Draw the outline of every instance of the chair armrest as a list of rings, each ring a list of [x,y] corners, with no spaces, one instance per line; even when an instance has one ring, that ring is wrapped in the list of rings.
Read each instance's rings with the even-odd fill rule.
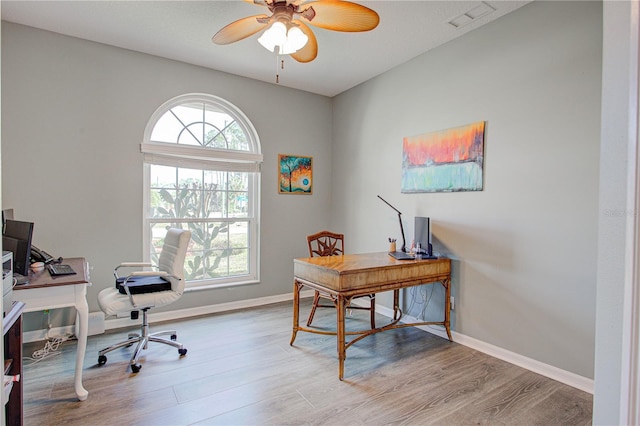
[[[123,262],[116,268],[125,267],[142,267],[153,266],[153,264],[149,262]]]
[[[115,268],[114,269],[113,274],[116,279],[121,278],[121,277],[122,276],[118,275],[118,271],[120,268],[145,267],[152,267],[156,268],[158,267],[149,262],[123,262]]]

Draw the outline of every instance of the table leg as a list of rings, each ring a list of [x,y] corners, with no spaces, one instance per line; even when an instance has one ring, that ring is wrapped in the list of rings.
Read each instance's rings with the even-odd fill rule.
[[[399,289],[395,289],[393,293],[393,320],[396,320],[399,310]]]
[[[76,395],[80,401],[86,400],[88,396],[88,392],[83,386],[82,382],[83,364],[86,350],[88,329],[88,318],[89,314],[88,310],[88,306],[86,298],[86,285],[78,285],[76,288],[76,298],[75,305],[77,313],[78,328],[79,332],[77,338],[77,348],[75,372],[74,382]]]
[[[292,336],[290,341],[290,345],[293,345],[299,328],[299,304],[300,292],[302,285],[300,284],[294,279],[293,294],[293,321]]]
[[[444,324],[449,340],[453,341],[450,329],[450,310],[451,304],[450,300],[451,290],[451,282],[448,278],[444,280],[443,279],[442,283],[445,288],[445,305],[444,314],[445,312]]]
[[[344,363],[346,358],[345,339],[345,313],[346,307],[345,298],[339,294],[336,301],[337,327],[337,348],[339,364],[339,380],[343,381],[344,375]]]

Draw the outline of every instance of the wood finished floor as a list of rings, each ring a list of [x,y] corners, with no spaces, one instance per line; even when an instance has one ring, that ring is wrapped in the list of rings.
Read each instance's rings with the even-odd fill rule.
[[[154,325],[152,331],[175,327],[180,341],[188,348],[188,354],[180,360],[176,348],[152,343],[143,356],[141,372],[133,375],[127,367],[131,349],[118,350],[108,354],[107,365],[97,367],[97,350],[126,338],[129,329],[88,337],[83,383],[90,396],[83,403],[76,400],[73,388],[75,341],[61,345],[61,354],[24,368],[24,425],[382,425],[392,424],[415,425],[591,425],[592,395],[415,328],[406,328],[373,335],[357,343],[347,351],[344,382],[338,381],[335,337],[299,332],[294,347],[289,346],[291,331],[291,303],[281,303],[262,307]],[[335,313],[323,308],[316,316],[314,324],[328,328],[334,324]],[[346,326],[353,329],[367,327],[367,312],[355,311]],[[41,348],[43,343],[24,346],[25,356]],[[308,312],[309,302],[304,301],[302,315]]]

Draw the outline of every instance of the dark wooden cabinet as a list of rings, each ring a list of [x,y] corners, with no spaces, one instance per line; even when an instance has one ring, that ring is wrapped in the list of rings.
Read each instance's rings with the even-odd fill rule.
[[[4,343],[4,374],[12,376],[19,375],[19,380],[14,382],[8,397],[8,401],[5,405],[5,422],[7,426],[23,425],[23,390],[22,381],[23,377],[22,358],[22,316],[25,304],[21,302],[13,302],[11,310],[7,313],[3,319]]]

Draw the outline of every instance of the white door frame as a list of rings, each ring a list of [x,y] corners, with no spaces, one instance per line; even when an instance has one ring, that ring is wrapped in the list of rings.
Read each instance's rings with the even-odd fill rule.
[[[620,424],[631,425],[640,425],[640,193],[640,136],[638,123],[640,123],[639,93],[640,83],[639,65],[640,55],[640,8],[638,2],[632,2],[631,11],[630,46],[630,77],[629,110],[628,151],[629,155],[627,195],[627,206],[634,219],[627,221],[627,239],[625,252],[627,269],[625,273],[623,308],[622,350],[620,402]]]

